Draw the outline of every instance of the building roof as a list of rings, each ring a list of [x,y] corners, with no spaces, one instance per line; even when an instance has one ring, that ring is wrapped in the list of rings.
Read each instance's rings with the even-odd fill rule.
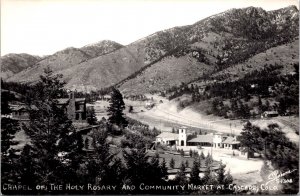
[[[278,114],[278,112],[276,111],[265,111],[264,114]]]
[[[75,98],[75,102],[81,102],[87,100],[84,98]]]
[[[57,98],[58,104],[65,105],[63,104],[68,104],[68,103],[70,99],[68,98],[59,98],[58,100]],[[75,102],[81,102],[87,100],[84,98],[75,98]]]
[[[228,137],[221,143],[226,144],[239,144],[240,142],[235,139],[237,138],[232,137]]]
[[[164,138],[166,140],[178,140],[179,136],[179,134],[175,133],[166,132],[162,132],[162,133],[155,137],[158,138]]]
[[[202,143],[213,143],[213,135],[197,135],[197,137],[190,140],[187,142]]]
[[[33,110],[37,110],[38,108],[34,105],[29,106],[25,104],[21,103],[23,104],[12,104],[10,105],[10,109],[13,111],[22,111],[20,110],[26,111],[31,109]]]

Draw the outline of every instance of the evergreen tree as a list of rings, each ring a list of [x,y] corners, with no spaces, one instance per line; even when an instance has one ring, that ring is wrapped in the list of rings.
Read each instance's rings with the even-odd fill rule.
[[[149,174],[153,174],[147,177],[149,178],[148,180],[152,183],[156,182],[156,183],[161,181],[165,176],[164,171],[162,169],[161,165],[159,163],[159,154],[156,152],[155,156],[152,157],[150,163],[150,169]]]
[[[259,137],[260,132],[259,134],[260,131],[258,127],[254,126],[249,122],[247,122],[244,126],[243,130],[240,137],[241,146],[245,147],[248,153],[247,155],[247,159],[249,159],[249,154],[252,154],[255,150],[256,147],[260,145],[261,141],[259,141],[260,135]]]
[[[111,95],[110,104],[108,108],[108,113],[109,119],[108,119],[110,123],[115,124],[122,127],[126,127],[128,124],[127,120],[124,117],[123,111],[125,108],[125,104],[123,100],[123,97],[119,90],[113,87]]]
[[[32,180],[38,182],[41,184],[49,184],[50,182],[54,182],[63,184],[66,183],[79,182],[80,177],[77,177],[76,173],[80,168],[83,143],[81,135],[75,131],[75,129],[65,113],[63,108],[58,106],[57,98],[59,97],[63,91],[64,82],[61,81],[62,75],[52,75],[52,72],[49,68],[45,69],[45,75],[40,76],[40,81],[36,84],[36,88],[40,90],[36,92],[36,99],[32,101],[33,106],[30,106],[30,120],[29,124],[24,125],[23,128],[31,140],[30,144],[30,148],[27,148],[28,152],[20,154],[26,156],[30,155],[30,159],[25,162],[25,165],[21,165],[22,171],[21,170],[22,175],[27,172],[28,168],[32,168],[34,172],[32,172]],[[21,157],[21,159],[26,159],[25,157]]]
[[[87,110],[87,118],[86,118],[88,123],[91,125],[97,125],[98,123],[97,124],[97,119],[94,108],[93,107]]]
[[[200,171],[200,163],[198,159],[194,158],[193,164],[191,172],[191,175],[190,182],[194,184],[198,184],[200,183],[200,179],[199,175]]]
[[[161,170],[161,173],[163,177],[163,179],[167,179],[168,177],[168,170],[166,164],[165,158],[163,158],[163,160],[160,166]]]
[[[219,184],[224,184],[225,180],[225,168],[226,166],[225,165],[221,163],[219,166],[219,168],[217,172],[217,180]]]
[[[213,160],[211,155],[210,154],[209,152],[206,158],[205,157],[205,162],[206,166],[208,166],[212,164]]]
[[[87,136],[84,142],[84,145],[85,149],[89,149],[89,140]]]
[[[175,133],[175,128],[173,127],[172,129],[172,133]]]
[[[149,157],[144,147],[140,149],[124,149],[123,151],[123,155],[126,166],[125,176],[126,175],[125,181],[127,185],[133,185],[137,187],[138,187],[140,183],[144,183],[149,185],[158,183],[157,181],[153,181],[153,178],[156,178],[153,173],[154,168],[156,172],[156,166],[148,162]],[[138,193],[139,190],[134,190],[136,191],[132,191],[129,193]],[[157,168],[159,170],[160,172],[160,168]]]
[[[189,152],[190,157],[193,157],[193,152],[191,148]]]
[[[92,145],[95,150],[92,158],[88,160],[86,167],[87,167],[87,173],[85,177],[86,179],[86,183],[91,183],[99,185],[120,185],[122,181],[123,175],[123,169],[124,167],[120,159],[116,158],[114,154],[110,152],[110,148],[107,139],[107,130],[99,128],[98,130],[93,133],[92,138]],[[100,190],[101,195],[109,192],[101,191]]]
[[[183,156],[184,156],[184,152],[182,148],[180,151],[180,155]]]
[[[190,167],[189,166],[189,163],[187,159],[185,163],[186,168]]]
[[[173,157],[172,157],[169,163],[170,168],[174,169],[175,165],[175,161]]]
[[[133,106],[130,105],[128,111],[130,113],[134,112],[133,111]]]
[[[11,110],[8,103],[10,99],[11,100],[12,99],[12,95],[7,91],[1,91],[1,114],[3,115],[7,115],[11,113]]]
[[[8,118],[1,118],[1,181],[3,185],[3,183],[12,184],[17,184],[18,180],[18,173],[17,169],[19,168],[17,152],[19,151],[13,148],[13,146],[18,144],[18,142],[14,141],[13,140],[17,132],[20,131],[18,121]],[[4,193],[8,193],[4,189],[3,191],[3,186],[1,189],[3,194]],[[11,194],[17,194],[17,191],[16,193],[10,192],[8,192]]]
[[[176,182],[180,185],[185,185],[187,182],[187,178],[185,173],[186,169],[185,163],[183,162],[182,161],[180,168],[180,169],[177,174],[175,178],[175,182]]]
[[[204,160],[205,159],[205,155],[204,155],[203,151],[201,151],[200,158],[200,159]]]

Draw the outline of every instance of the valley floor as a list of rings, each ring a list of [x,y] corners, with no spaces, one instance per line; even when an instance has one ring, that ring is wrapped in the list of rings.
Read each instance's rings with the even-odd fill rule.
[[[176,101],[170,101],[162,97],[153,95],[148,95],[148,98],[153,97],[153,101],[155,105],[153,108],[149,110],[145,108],[145,102],[139,101],[134,101],[126,100],[125,102],[126,106],[132,105],[134,109],[134,113],[125,113],[130,117],[149,125],[151,127],[155,127],[163,131],[171,131],[173,127],[177,127],[184,126],[197,128],[203,130],[239,135],[243,128],[244,121],[240,120],[231,120],[209,115],[201,114],[189,107],[182,110],[178,110]],[[250,160],[237,156],[233,156],[233,152],[231,150],[213,149],[213,158],[216,160],[221,160],[226,166],[226,170],[231,172],[235,183],[242,185],[254,184],[262,180],[260,173],[261,168],[263,164],[263,160],[258,158],[248,159]],[[262,128],[267,127],[268,124],[277,123],[282,129],[282,130],[291,141],[298,143],[299,137],[295,132],[299,129],[299,121],[298,117],[277,117],[275,118],[250,120],[252,123]],[[211,153],[211,148],[199,150],[204,152],[204,154]],[[189,150],[188,148],[183,150]]]
[[[152,97],[155,104],[153,108],[149,110],[145,108],[145,102],[139,101],[135,101],[125,100],[126,106],[132,105],[134,109],[132,113],[126,113],[126,115],[132,118],[140,121],[147,124],[151,127],[156,127],[163,131],[171,131],[173,127],[178,127],[183,126],[192,127],[204,130],[229,134],[239,135],[243,129],[243,124],[246,122],[242,120],[232,120],[205,114],[197,112],[190,107],[185,108],[182,110],[178,110],[177,102],[173,100],[170,101],[162,97],[155,95],[148,95],[148,98]],[[291,141],[298,143],[299,137],[296,133],[296,131],[299,131],[299,122],[298,117],[276,117],[274,118],[249,120],[254,124],[263,128],[267,127],[267,125],[273,123],[277,123],[282,129],[282,130]]]

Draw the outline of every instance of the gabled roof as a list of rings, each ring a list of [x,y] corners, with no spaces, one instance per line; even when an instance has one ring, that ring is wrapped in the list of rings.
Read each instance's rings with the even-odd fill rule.
[[[187,142],[202,143],[213,143],[213,135],[198,135],[197,137],[190,140]]]
[[[164,138],[166,140],[178,140],[179,134],[175,133],[166,132],[162,132],[162,133],[155,137],[160,138]]]
[[[221,143],[226,144],[239,144],[240,142],[235,139],[237,138],[232,137],[228,137]]]
[[[75,102],[81,102],[87,100],[84,98],[75,98]]]
[[[70,99],[68,98],[60,98],[56,100],[59,102],[57,103],[61,105],[68,104],[68,103]],[[82,102],[86,100],[85,98],[75,98],[75,102]]]

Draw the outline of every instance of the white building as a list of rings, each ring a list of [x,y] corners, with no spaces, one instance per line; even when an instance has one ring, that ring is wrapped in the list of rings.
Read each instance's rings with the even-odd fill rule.
[[[238,149],[240,144],[236,137],[226,136],[221,135],[223,134],[215,133],[216,134],[211,133],[206,135],[198,135],[194,138],[189,140],[187,140],[187,131],[186,127],[183,127],[179,128],[178,133],[176,133],[164,132],[157,136],[156,139],[156,143],[160,143],[164,145],[173,146],[173,145],[180,146],[191,146],[212,147],[217,148],[234,149]]]
[[[160,143],[166,145],[172,146],[173,145],[182,146],[186,146],[187,144],[187,140],[186,127],[182,127],[180,128],[179,129],[179,133],[162,132],[162,133],[157,136],[156,137],[156,143]]]

